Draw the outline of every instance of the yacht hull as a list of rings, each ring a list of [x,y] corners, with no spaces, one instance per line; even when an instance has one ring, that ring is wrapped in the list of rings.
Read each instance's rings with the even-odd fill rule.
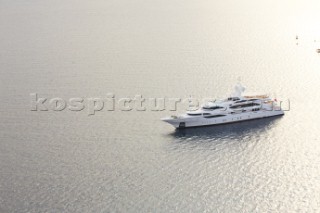
[[[223,117],[217,118],[207,118],[203,117],[191,118],[163,118],[162,120],[170,124],[176,128],[185,128],[196,127],[207,126],[218,125],[234,123],[239,122],[252,120],[265,118],[269,117],[278,116],[284,115],[284,112],[281,110],[273,110],[271,111],[263,111],[249,112],[241,113],[229,114]]]

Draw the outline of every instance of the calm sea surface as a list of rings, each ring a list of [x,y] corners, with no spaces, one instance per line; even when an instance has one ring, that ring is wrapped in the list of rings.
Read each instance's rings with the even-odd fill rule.
[[[320,101],[320,55],[315,50],[320,47],[320,4],[318,0],[303,1],[221,0],[160,0],[154,1],[104,0],[90,1],[81,0],[59,1],[41,0],[0,0],[0,212],[242,212],[320,212],[320,112],[318,108]],[[185,108],[179,107],[178,112],[165,111],[157,112],[149,110],[142,112],[134,110],[128,112],[103,110],[88,117],[87,109],[79,112],[69,111],[31,111],[30,93],[38,93],[38,97],[67,99],[75,97],[90,98],[107,97],[108,92],[115,94],[116,98],[131,97],[140,94],[144,97],[222,97],[229,94],[239,76],[250,93],[258,92],[267,93],[282,100],[290,100],[290,109],[285,116],[221,126],[200,128],[177,131],[167,124],[160,121],[160,117],[183,112]]]

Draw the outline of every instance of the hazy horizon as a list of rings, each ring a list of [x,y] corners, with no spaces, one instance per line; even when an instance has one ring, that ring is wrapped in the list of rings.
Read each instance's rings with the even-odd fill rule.
[[[319,130],[320,112],[314,108],[320,99],[316,92],[320,90],[320,55],[316,50],[320,48],[320,1],[276,1],[246,0],[242,1],[218,0],[188,1],[107,0],[88,1],[82,0],[59,1],[37,0],[0,0],[0,97],[2,101],[0,108],[0,212],[228,212],[320,212],[320,161]],[[40,111],[33,110],[32,94],[37,93],[38,97],[50,99],[57,97],[66,100],[77,97],[82,99],[105,97],[112,92],[118,98],[133,97],[139,94],[144,97],[217,98],[227,96],[239,78],[249,93],[267,93],[280,100],[290,100],[290,110],[281,118],[253,121],[215,127],[215,126],[178,131],[160,120],[164,116],[183,113],[185,109],[157,111],[98,111],[93,114],[86,110]]]

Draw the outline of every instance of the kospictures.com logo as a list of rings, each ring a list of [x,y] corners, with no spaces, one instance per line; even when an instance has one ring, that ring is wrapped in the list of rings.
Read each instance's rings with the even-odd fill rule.
[[[42,97],[36,93],[30,93],[31,107],[31,111],[61,111],[65,110],[74,111],[80,111],[87,110],[88,115],[94,115],[96,112],[104,110],[109,111],[113,111],[117,110],[122,111],[148,111],[146,110],[155,111],[163,111],[167,110],[172,111],[177,111],[178,105],[183,104],[186,108],[186,110],[194,110],[199,108],[199,100],[192,98],[187,98],[183,99],[179,98],[168,98],[164,97],[158,98],[143,98],[142,95],[136,95],[132,98],[127,97],[125,98],[116,98],[113,93],[109,93],[103,98],[99,97],[89,98],[82,98],[78,97],[70,98],[67,100],[57,97],[52,98]]]
[[[113,111],[117,110],[122,111],[158,111],[177,111],[179,107],[183,107],[181,108],[188,111],[193,111],[197,110],[201,107],[200,103],[206,103],[210,101],[214,103],[215,99],[209,98],[201,99],[201,101],[195,98],[169,98],[165,97],[155,98],[145,98],[141,95],[136,95],[132,98],[128,97],[122,98],[117,98],[113,93],[109,93],[103,98],[99,97],[89,98],[74,97],[67,100],[58,97],[50,98],[41,96],[36,93],[30,93],[31,111],[55,111],[57,112],[67,110],[71,111],[76,112],[87,110],[88,115],[93,115],[97,112],[105,110],[108,111]],[[277,101],[283,111],[289,111],[290,107],[290,102],[291,101],[287,100],[285,105],[283,101]],[[226,108],[218,110],[224,111]]]

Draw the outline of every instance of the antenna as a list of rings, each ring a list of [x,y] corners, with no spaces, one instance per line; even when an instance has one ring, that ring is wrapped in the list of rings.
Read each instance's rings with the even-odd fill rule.
[[[278,94],[274,93],[273,101],[277,102],[277,95]]]

